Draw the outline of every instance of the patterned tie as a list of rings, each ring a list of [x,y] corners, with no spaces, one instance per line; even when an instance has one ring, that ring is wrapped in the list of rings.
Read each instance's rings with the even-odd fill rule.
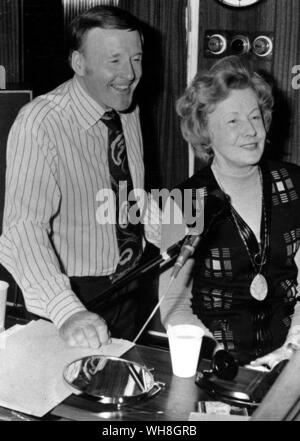
[[[137,203],[136,200],[128,201],[127,195],[133,190],[133,185],[128,163],[126,145],[119,114],[113,110],[105,112],[101,120],[108,127],[108,162],[110,174],[111,185],[116,197],[116,232],[119,250],[120,259],[116,271],[110,278],[113,282],[120,278],[137,264],[142,254],[142,227],[140,223],[132,223],[130,220],[130,209]],[[140,216],[136,206],[133,211],[136,216]]]

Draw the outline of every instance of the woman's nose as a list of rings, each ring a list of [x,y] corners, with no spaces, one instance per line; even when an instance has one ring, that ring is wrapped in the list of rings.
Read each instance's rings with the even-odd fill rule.
[[[248,120],[246,121],[245,122],[245,134],[249,136],[255,136],[257,132],[255,127],[253,123],[249,120]]]

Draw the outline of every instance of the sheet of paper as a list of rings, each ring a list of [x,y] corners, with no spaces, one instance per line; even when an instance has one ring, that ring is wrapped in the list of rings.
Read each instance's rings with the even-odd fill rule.
[[[63,378],[63,369],[67,364],[76,359],[89,355],[106,355],[120,357],[134,345],[131,341],[114,338],[111,344],[103,346],[97,350],[93,349],[71,348],[60,338],[57,330],[53,324],[44,320],[37,320],[12,331],[1,333],[0,358],[0,406],[40,417],[44,415],[75,391],[66,384]]]
[[[250,416],[227,415],[207,414],[206,414],[195,412],[191,412],[189,415],[188,421],[248,421],[250,420]]]
[[[18,331],[24,327],[24,325],[16,324],[7,330],[3,332],[0,332],[0,349],[5,349],[6,347],[7,338],[14,333],[18,332]],[[1,359],[0,362],[1,364]]]

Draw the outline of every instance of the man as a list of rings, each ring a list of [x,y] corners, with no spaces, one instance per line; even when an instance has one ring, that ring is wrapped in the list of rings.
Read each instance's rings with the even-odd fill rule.
[[[95,348],[109,341],[109,329],[116,329],[115,336],[134,338],[134,305],[128,296],[124,296],[112,307],[103,306],[99,315],[87,310],[84,305],[111,285],[114,275],[121,276],[123,263],[129,263],[127,270],[138,263],[142,250],[139,226],[129,232],[136,246],[135,254],[122,254],[118,232],[128,234],[124,226],[102,221],[98,210],[102,202],[101,189],[114,189],[118,201],[115,172],[128,187],[143,188],[144,172],[142,153],[142,143],[138,109],[133,102],[133,96],[142,74],[142,36],[139,24],[133,16],[117,7],[97,6],[87,11],[73,20],[70,27],[70,63],[74,73],[74,77],[53,91],[39,97],[22,109],[11,130],[8,141],[5,209],[2,235],[0,241],[0,261],[13,275],[23,292],[27,308],[31,313],[51,319],[59,330],[60,334],[70,345]],[[112,118],[117,118],[119,126],[110,126]],[[125,155],[119,165],[121,154]]]

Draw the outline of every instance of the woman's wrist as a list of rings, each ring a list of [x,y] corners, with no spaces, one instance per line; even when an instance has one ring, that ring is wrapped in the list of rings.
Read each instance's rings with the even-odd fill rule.
[[[298,325],[292,327],[291,328],[288,334],[285,342],[284,345],[287,349],[293,352],[299,349],[300,349],[300,326]]]

